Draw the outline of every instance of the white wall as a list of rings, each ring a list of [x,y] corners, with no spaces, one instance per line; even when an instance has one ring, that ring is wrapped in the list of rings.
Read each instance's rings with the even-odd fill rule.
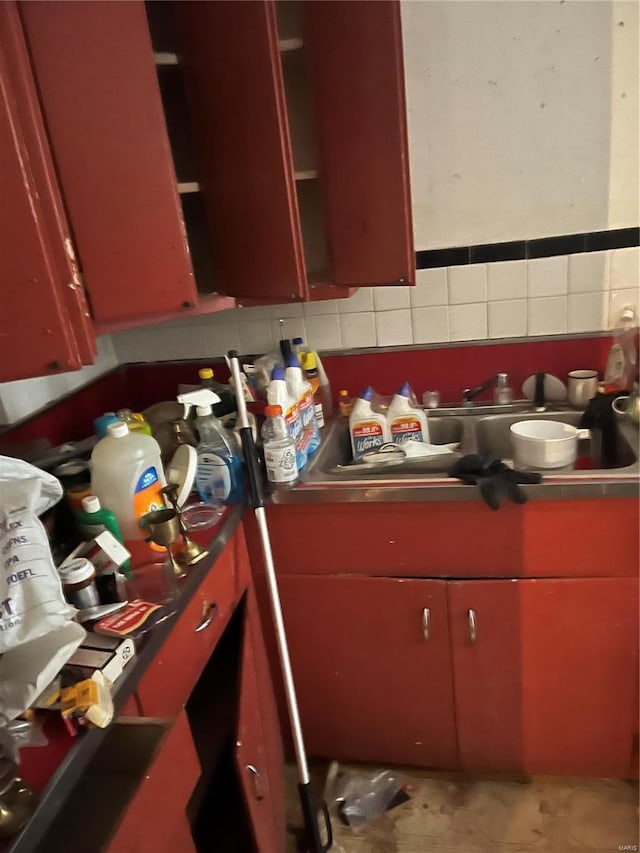
[[[115,367],[119,362],[110,336],[102,336],[97,339],[98,354],[94,364],[77,371],[19,381],[0,383],[0,424],[9,424],[27,416],[65,395],[90,382],[103,373]]]
[[[639,222],[638,119],[638,3],[633,1],[577,0],[469,0],[403,0],[402,11],[415,240],[417,249],[472,245],[634,226]]]

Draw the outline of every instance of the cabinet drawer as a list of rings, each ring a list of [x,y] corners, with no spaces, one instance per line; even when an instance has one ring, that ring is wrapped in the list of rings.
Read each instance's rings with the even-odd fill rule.
[[[138,693],[142,713],[146,716],[175,716],[184,704],[211,654],[232,612],[236,599],[236,584],[233,541],[226,548],[214,565],[174,627],[139,686]]]

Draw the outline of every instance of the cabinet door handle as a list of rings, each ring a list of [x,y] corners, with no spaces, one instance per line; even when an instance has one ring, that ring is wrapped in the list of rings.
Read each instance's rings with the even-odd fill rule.
[[[254,765],[249,764],[245,767],[253,781],[255,799],[259,801],[263,800],[265,795],[264,792],[261,774]]]
[[[197,625],[194,630],[197,633],[201,632],[207,629],[218,616],[219,612],[216,602],[211,602],[211,603],[204,601],[203,604],[201,620]]]
[[[429,641],[430,631],[430,608],[423,608],[422,613],[422,625],[423,637],[425,641]]]
[[[477,616],[475,610],[469,608],[468,612],[469,630],[469,640],[472,645],[476,643],[477,639]]]

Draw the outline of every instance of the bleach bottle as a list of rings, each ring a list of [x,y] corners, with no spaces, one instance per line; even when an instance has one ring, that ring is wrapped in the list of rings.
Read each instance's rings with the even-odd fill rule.
[[[392,441],[398,445],[411,440],[426,443],[430,442],[427,417],[425,412],[412,404],[412,389],[406,381],[394,396],[387,412],[387,419]]]
[[[354,460],[358,460],[365,454],[375,450],[391,440],[386,417],[382,414],[374,411],[371,404],[373,390],[370,386],[354,401],[349,420],[349,425],[353,455]]]
[[[199,436],[199,442],[196,449],[198,458],[195,481],[196,489],[204,501],[228,504],[237,503],[242,499],[243,488],[241,460],[219,419],[213,415],[212,406],[219,402],[218,394],[208,389],[202,389],[181,394],[177,400],[185,405],[184,415],[186,420],[191,405],[196,404],[196,426]]]
[[[295,353],[291,353],[287,358],[284,372],[287,389],[292,397],[297,400],[302,428],[302,439],[307,455],[311,456],[319,448],[321,441],[315,411],[315,400],[311,384],[304,378],[298,357]]]
[[[298,400],[292,396],[288,389],[283,368],[277,365],[272,369],[271,379],[267,388],[267,401],[269,405],[279,405],[282,410],[288,432],[294,440],[296,449],[296,464],[299,472],[307,462],[307,453],[304,445],[302,423],[300,416]]]

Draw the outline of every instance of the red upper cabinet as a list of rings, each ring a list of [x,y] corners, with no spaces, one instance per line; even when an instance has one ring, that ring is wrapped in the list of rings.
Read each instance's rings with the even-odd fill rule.
[[[139,0],[122,3],[93,2],[22,2],[20,8],[53,151],[96,323],[102,323],[171,312],[196,304],[196,291],[144,4]]]
[[[1,3],[0,8],[0,165],[0,231],[2,242],[0,261],[3,307],[0,319],[0,382],[76,369],[92,360],[95,351],[82,290],[73,259],[73,251],[58,195],[27,52],[15,3]]]
[[[305,3],[306,26],[304,39],[308,40],[321,187],[324,205],[331,281],[342,286],[404,284],[413,284],[415,265],[412,231],[400,8],[397,0],[370,2],[359,0],[326,0]]]

